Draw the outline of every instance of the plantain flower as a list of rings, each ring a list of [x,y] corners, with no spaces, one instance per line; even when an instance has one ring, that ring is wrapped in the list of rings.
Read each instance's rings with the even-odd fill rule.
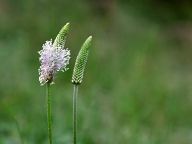
[[[65,71],[68,69],[67,66],[69,64],[70,56],[70,50],[64,48],[64,45],[54,45],[52,42],[52,40],[44,42],[46,43],[42,46],[43,49],[39,51],[40,56],[39,60],[41,65],[39,69],[39,80],[41,85],[43,85],[48,82],[51,83],[54,81],[55,75],[58,71]]]

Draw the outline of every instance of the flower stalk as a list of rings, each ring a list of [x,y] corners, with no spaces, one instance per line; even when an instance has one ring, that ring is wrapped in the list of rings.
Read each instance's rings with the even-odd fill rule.
[[[77,135],[76,137],[77,131],[77,104],[78,90],[78,85],[74,84],[73,97],[73,143],[76,144],[77,142]]]
[[[50,88],[50,83],[48,82],[46,86],[46,90],[47,102],[47,118],[48,128],[48,132],[49,144],[52,144],[52,118],[51,103]]]

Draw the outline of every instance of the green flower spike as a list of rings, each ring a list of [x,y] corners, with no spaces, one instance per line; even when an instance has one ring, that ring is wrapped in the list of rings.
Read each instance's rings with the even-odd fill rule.
[[[66,23],[60,31],[54,41],[53,46],[57,46],[64,47],[67,36],[70,28],[70,23]]]
[[[89,36],[84,43],[81,48],[76,59],[75,65],[73,70],[72,81],[73,84],[81,84],[83,79],[84,72],[86,64],[88,59],[88,55],[91,44],[92,38],[92,36]]]

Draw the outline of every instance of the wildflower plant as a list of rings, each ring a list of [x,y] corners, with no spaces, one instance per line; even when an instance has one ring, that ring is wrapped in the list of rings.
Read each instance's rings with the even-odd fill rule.
[[[49,144],[52,144],[52,122],[51,105],[50,88],[50,84],[52,84],[54,82],[55,76],[58,71],[65,71],[68,69],[67,66],[69,64],[70,56],[70,51],[66,48],[67,49],[64,48],[67,35],[69,31],[70,24],[68,22],[60,31],[56,38],[55,39],[53,43],[52,40],[48,41],[45,42],[42,47],[43,49],[39,51],[40,56],[39,60],[41,65],[39,69],[39,81],[41,85],[47,85],[46,91],[47,101],[47,114],[48,126],[48,130]]]
[[[52,121],[51,102],[50,89],[50,85],[54,83],[55,77],[57,72],[61,71],[65,71],[68,69],[67,66],[69,64],[70,56],[70,51],[66,48],[65,47],[66,38],[68,34],[70,26],[69,22],[60,30],[53,43],[52,40],[50,40],[45,42],[42,47],[42,50],[39,51],[40,56],[39,60],[41,65],[40,64],[39,73],[39,81],[41,85],[46,85],[47,107],[47,114],[48,132],[48,136],[49,144],[52,144]],[[73,97],[73,140],[74,144],[76,144],[77,140],[76,136],[77,134],[77,105],[78,87],[82,82],[85,69],[88,58],[88,55],[91,44],[92,38],[92,36],[89,36],[83,44],[78,54],[73,71],[72,78],[72,82],[74,86]]]
[[[73,96],[73,143],[76,144],[77,142],[77,103],[78,89],[78,85],[80,85],[82,83],[83,79],[83,77],[86,65],[88,59],[88,55],[91,44],[92,38],[92,36],[89,36],[84,43],[81,48],[76,59],[75,65],[73,70],[72,79],[72,84],[74,85]]]

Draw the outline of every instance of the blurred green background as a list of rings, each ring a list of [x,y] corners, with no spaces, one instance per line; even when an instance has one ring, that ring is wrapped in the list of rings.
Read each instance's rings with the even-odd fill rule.
[[[47,144],[47,131],[45,87],[40,85],[38,80],[39,56],[37,52],[42,48],[42,44],[47,40],[54,39],[57,34],[63,25],[67,22],[71,22],[71,30],[67,40],[66,46],[71,50],[72,56],[68,72],[58,74],[55,83],[51,88],[53,112],[53,120],[54,144],[72,144],[72,86],[70,82],[75,58],[83,42],[89,35],[93,35],[93,45],[90,52],[89,59],[83,84],[80,87],[78,101],[78,140],[79,144],[192,144],[192,39],[192,1],[188,0],[91,0],[77,0],[73,1],[55,0],[0,0],[0,109],[0,144]]]

